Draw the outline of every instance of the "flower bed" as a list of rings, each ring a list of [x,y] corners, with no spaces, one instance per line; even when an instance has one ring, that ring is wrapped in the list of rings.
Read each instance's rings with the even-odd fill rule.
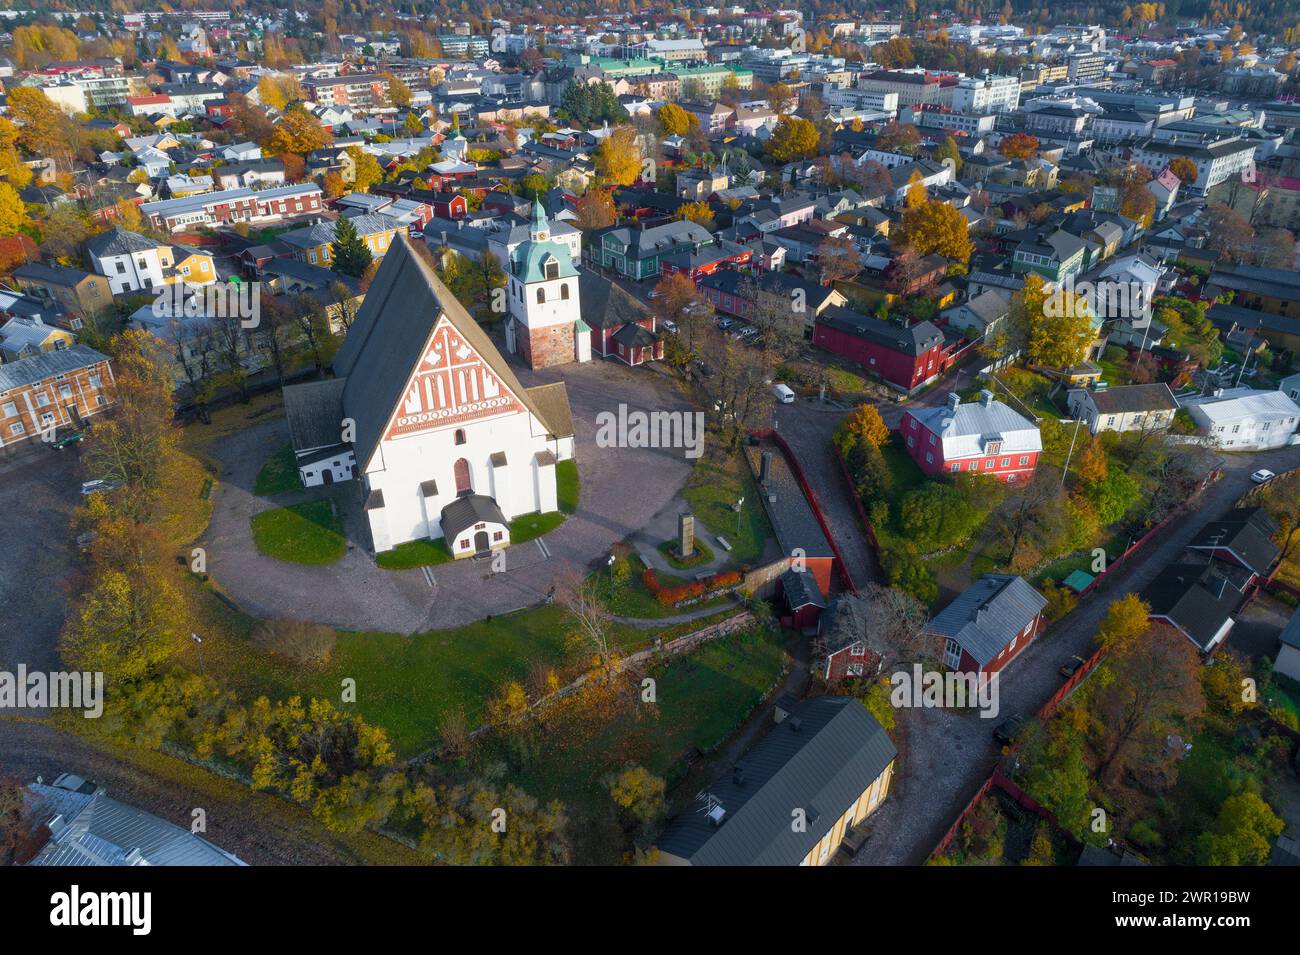
[[[694,581],[675,586],[665,586],[661,585],[654,570],[648,567],[643,574],[643,583],[659,603],[666,606],[677,606],[713,598],[733,589],[741,583],[742,575],[735,570],[712,575],[708,580]]]

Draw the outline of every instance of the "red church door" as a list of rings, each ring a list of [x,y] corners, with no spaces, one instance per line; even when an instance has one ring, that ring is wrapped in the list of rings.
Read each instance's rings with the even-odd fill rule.
[[[454,471],[457,495],[471,493],[472,491],[470,472],[470,468],[467,460],[463,458],[456,460],[454,467]]]

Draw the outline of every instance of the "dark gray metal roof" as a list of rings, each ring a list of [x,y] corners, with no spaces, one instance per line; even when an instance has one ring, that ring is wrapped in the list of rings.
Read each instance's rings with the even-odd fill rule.
[[[86,248],[95,255],[101,257],[112,255],[130,254],[139,251],[149,251],[157,248],[158,244],[140,234],[115,227],[86,241]]]
[[[1046,599],[1021,577],[1010,575],[989,573],[977,580],[930,621],[928,630],[943,637],[952,638],[982,666],[986,665],[1002,651],[1018,633],[1022,632],[1046,604]]]
[[[484,495],[469,494],[458,498],[443,508],[441,514],[441,522],[443,534],[446,540],[451,541],[466,529],[481,522],[509,525],[501,510],[492,498]]]
[[[705,814],[703,802],[694,805],[675,819],[657,842],[659,849],[696,865],[798,865],[894,760],[898,752],[881,726],[856,699],[849,697],[821,697],[799,703],[782,723],[776,725],[747,753],[736,768],[740,771],[709,787],[707,793],[726,813],[720,825],[713,825]],[[792,824],[794,810],[804,810],[807,830],[798,833]]]
[[[343,426],[342,395],[347,380],[340,378],[285,386],[283,392],[285,411],[294,451],[303,452],[341,444]]]
[[[826,601],[822,594],[814,576],[806,571],[798,571],[790,569],[781,574],[780,579],[787,604],[793,609],[811,605],[822,609],[826,608]]]

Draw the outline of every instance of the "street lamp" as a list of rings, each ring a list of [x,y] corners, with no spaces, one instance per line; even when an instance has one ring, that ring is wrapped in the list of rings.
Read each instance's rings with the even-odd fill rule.
[[[201,651],[202,638],[195,633],[191,633],[191,638],[195,643],[201,675],[206,675],[202,658]]]
[[[741,528],[741,522],[742,510],[745,500],[743,496],[736,501],[735,508],[737,515],[737,526],[736,535],[739,536]]]

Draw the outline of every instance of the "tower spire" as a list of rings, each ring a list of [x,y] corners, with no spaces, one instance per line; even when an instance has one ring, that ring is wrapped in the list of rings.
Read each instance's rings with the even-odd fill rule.
[[[530,238],[535,241],[546,241],[549,237],[549,222],[540,196],[534,199],[532,209],[532,221],[530,231]]]

